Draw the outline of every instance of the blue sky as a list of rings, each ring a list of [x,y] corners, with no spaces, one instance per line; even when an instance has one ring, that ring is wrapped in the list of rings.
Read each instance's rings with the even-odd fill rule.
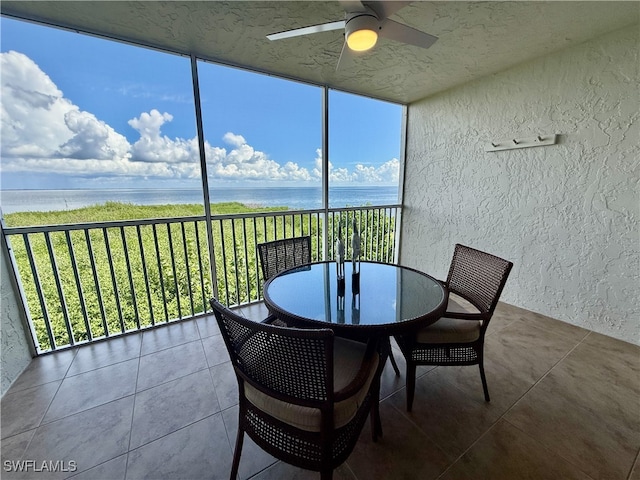
[[[190,62],[188,58],[1,17],[1,35],[2,126],[0,171],[2,189],[38,188],[199,187],[200,177]],[[204,62],[198,63],[209,182],[239,185],[318,185],[321,148],[321,88]],[[335,184],[397,184],[400,146],[401,106],[334,91],[330,93],[329,157],[331,164],[330,180]]]

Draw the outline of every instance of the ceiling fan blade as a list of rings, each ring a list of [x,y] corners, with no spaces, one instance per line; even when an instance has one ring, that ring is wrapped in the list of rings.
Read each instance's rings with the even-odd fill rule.
[[[348,68],[352,63],[353,57],[353,53],[350,48],[349,49],[345,40],[339,59],[336,66],[336,71],[342,68],[343,70]]]
[[[336,71],[341,70],[347,70],[355,65],[355,60],[361,61],[371,54],[372,50],[362,51],[355,51],[350,49],[347,45],[345,40],[344,45],[336,66]]]
[[[340,0],[339,3],[347,13],[352,13],[366,11],[366,8],[362,2],[358,0]]]
[[[413,45],[424,48],[428,48],[436,42],[439,38],[434,36],[397,22],[387,19],[381,25],[380,36],[386,38],[407,44]]]
[[[268,40],[277,40],[300,36],[335,30],[344,29],[345,25],[345,20],[332,22],[305,27],[281,32],[267,35]]]
[[[383,20],[391,16],[395,12],[412,3],[411,1],[368,1],[364,4],[374,11],[377,15],[379,20]]]

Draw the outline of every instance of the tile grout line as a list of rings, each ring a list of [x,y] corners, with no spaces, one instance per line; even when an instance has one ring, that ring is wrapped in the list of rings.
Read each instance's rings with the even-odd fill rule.
[[[230,446],[232,454],[233,455],[234,448],[235,442],[232,443],[229,434],[229,430],[222,414],[222,412],[227,410],[236,406],[238,404],[235,404],[224,409],[223,410],[221,406],[220,401],[211,370],[214,367],[209,367],[208,370],[210,379],[218,405],[220,408],[219,412],[222,416],[221,417],[224,425],[228,443]],[[233,368],[231,364],[230,367]]]
[[[407,421],[423,435],[431,442],[435,445],[445,458],[450,458],[449,456],[442,446],[431,437],[411,418],[405,415],[405,412],[394,405],[390,402],[389,406],[394,409]],[[446,468],[443,472],[439,475],[434,480],[438,479],[458,461],[460,457],[456,457]]]
[[[133,422],[135,414],[135,410],[138,392],[137,388],[139,379],[140,369],[140,361],[141,357],[142,345],[143,342],[141,338],[139,355],[137,359],[138,360],[137,365],[136,379],[134,387],[134,399],[131,417],[129,432],[129,441],[127,447],[127,455],[130,450],[131,440],[131,435],[133,427]],[[125,478],[126,476],[126,467],[125,469]]]
[[[498,422],[504,419],[504,421],[517,428],[517,427],[507,420],[505,416],[551,372],[554,368],[568,357],[578,346],[582,344],[591,333],[589,330],[582,339],[555,363],[532,385],[501,415],[489,426],[483,434],[479,437],[453,461],[436,479],[437,480],[441,478],[468,452],[483,438],[488,434],[490,430],[494,428]],[[560,455],[557,456],[575,466],[573,462],[570,462]],[[527,434],[527,436],[539,444],[540,442]],[[579,467],[575,467],[581,472],[584,473]],[[449,384],[454,387],[456,385]],[[588,474],[587,477],[592,478]],[[540,444],[545,448],[544,445]]]
[[[222,415],[222,409],[221,411],[215,412],[205,416],[199,419],[186,424],[180,427],[175,430],[171,431],[138,446],[124,453],[128,454],[132,452],[139,449],[147,446],[166,437],[174,434],[178,432],[217,415]]]
[[[393,403],[389,402],[389,406],[394,409],[405,419],[413,426],[429,439],[443,454],[445,457],[449,458],[449,456],[443,447],[437,442],[432,438],[410,417],[406,413],[406,411],[395,406]],[[423,378],[435,371],[439,368],[437,365],[436,367],[428,371],[418,378]],[[391,395],[390,395],[384,399],[386,400],[392,396],[397,394],[404,389],[406,393],[406,385],[405,385]],[[449,384],[450,385],[457,390],[459,390],[462,394],[466,396],[466,394],[455,385]],[[452,464],[456,462],[460,458],[456,458],[456,459]],[[446,468],[448,469],[451,465]]]
[[[552,454],[557,456],[572,466],[589,479],[596,480],[586,472],[578,465],[569,459],[564,457],[563,455],[555,451],[551,450],[544,444],[517,426],[512,423],[507,419],[504,419],[504,421],[537,444],[544,450],[548,451]]]
[[[45,419],[48,412],[52,405],[54,400],[58,394],[63,383],[66,378],[71,366],[75,360],[77,356],[79,350],[76,346],[73,357],[69,363],[61,380],[55,392],[43,413],[42,417],[39,422],[35,429],[34,434],[31,438],[27,445],[23,453],[23,457],[30,446],[33,440],[38,432],[38,429],[42,427],[44,419]],[[51,421],[47,424],[52,423]]]
[[[640,448],[638,448],[638,452],[634,461],[631,466],[631,467],[627,476],[627,480],[632,480],[631,474],[632,476],[634,469],[634,468],[637,464],[638,465],[640,469],[640,463],[639,465],[640,459]]]
[[[532,390],[541,382],[562,362],[582,344],[585,340],[591,333],[591,331],[587,331],[589,332],[573,347],[555,363],[518,398],[500,417],[499,419],[501,419],[505,416]]]
[[[140,334],[140,343],[137,360],[138,360],[137,365],[136,379],[134,387],[134,398],[132,410],[131,415],[131,420],[129,430],[129,440],[127,445],[126,452],[125,471],[124,480],[126,480],[127,475],[128,471],[128,460],[131,444],[131,440],[133,428],[133,424],[137,399],[137,390],[139,378],[140,370],[140,360],[142,356],[142,351],[144,339],[144,334]]]

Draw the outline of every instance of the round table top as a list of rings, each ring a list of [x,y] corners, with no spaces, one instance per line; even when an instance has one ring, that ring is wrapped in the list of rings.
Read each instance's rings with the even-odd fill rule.
[[[425,273],[406,267],[391,264],[371,262],[360,262],[359,274],[354,276],[352,262],[345,262],[344,285],[340,290],[337,275],[337,266],[335,262],[320,262],[283,271],[266,282],[264,289],[265,303],[269,309],[287,319],[318,323],[319,328],[330,322],[332,328],[369,328],[392,334],[411,327],[418,322],[423,325],[435,322],[444,312],[449,294],[440,282]]]

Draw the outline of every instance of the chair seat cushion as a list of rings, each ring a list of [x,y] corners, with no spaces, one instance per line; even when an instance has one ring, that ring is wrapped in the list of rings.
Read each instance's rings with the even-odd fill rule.
[[[450,293],[448,302],[445,314],[449,312],[454,313],[466,313],[479,314],[480,310],[476,308],[473,304],[462,297],[454,293]]]
[[[249,384],[245,382],[245,393],[247,400],[261,410],[283,422],[306,431],[317,432],[321,431],[321,413],[319,409],[294,404],[273,398],[258,390]],[[336,392],[350,384],[355,378],[362,364],[366,348],[365,344],[341,338],[335,336],[334,345],[334,388]],[[355,394],[334,404],[334,428],[340,428],[353,419],[366,396],[378,366],[378,357],[376,354],[370,366],[366,382]]]
[[[465,320],[445,317],[419,331],[416,338],[417,342],[429,344],[438,343],[464,343],[471,342],[478,340],[480,333],[481,321],[477,320]],[[478,309],[469,302],[454,293],[451,293],[445,314],[449,312],[452,313],[480,313]]]
[[[481,322],[477,320],[469,320],[455,319],[443,317],[434,323],[418,332],[416,340],[419,343],[431,344],[436,343],[466,343],[478,340],[480,333]]]

